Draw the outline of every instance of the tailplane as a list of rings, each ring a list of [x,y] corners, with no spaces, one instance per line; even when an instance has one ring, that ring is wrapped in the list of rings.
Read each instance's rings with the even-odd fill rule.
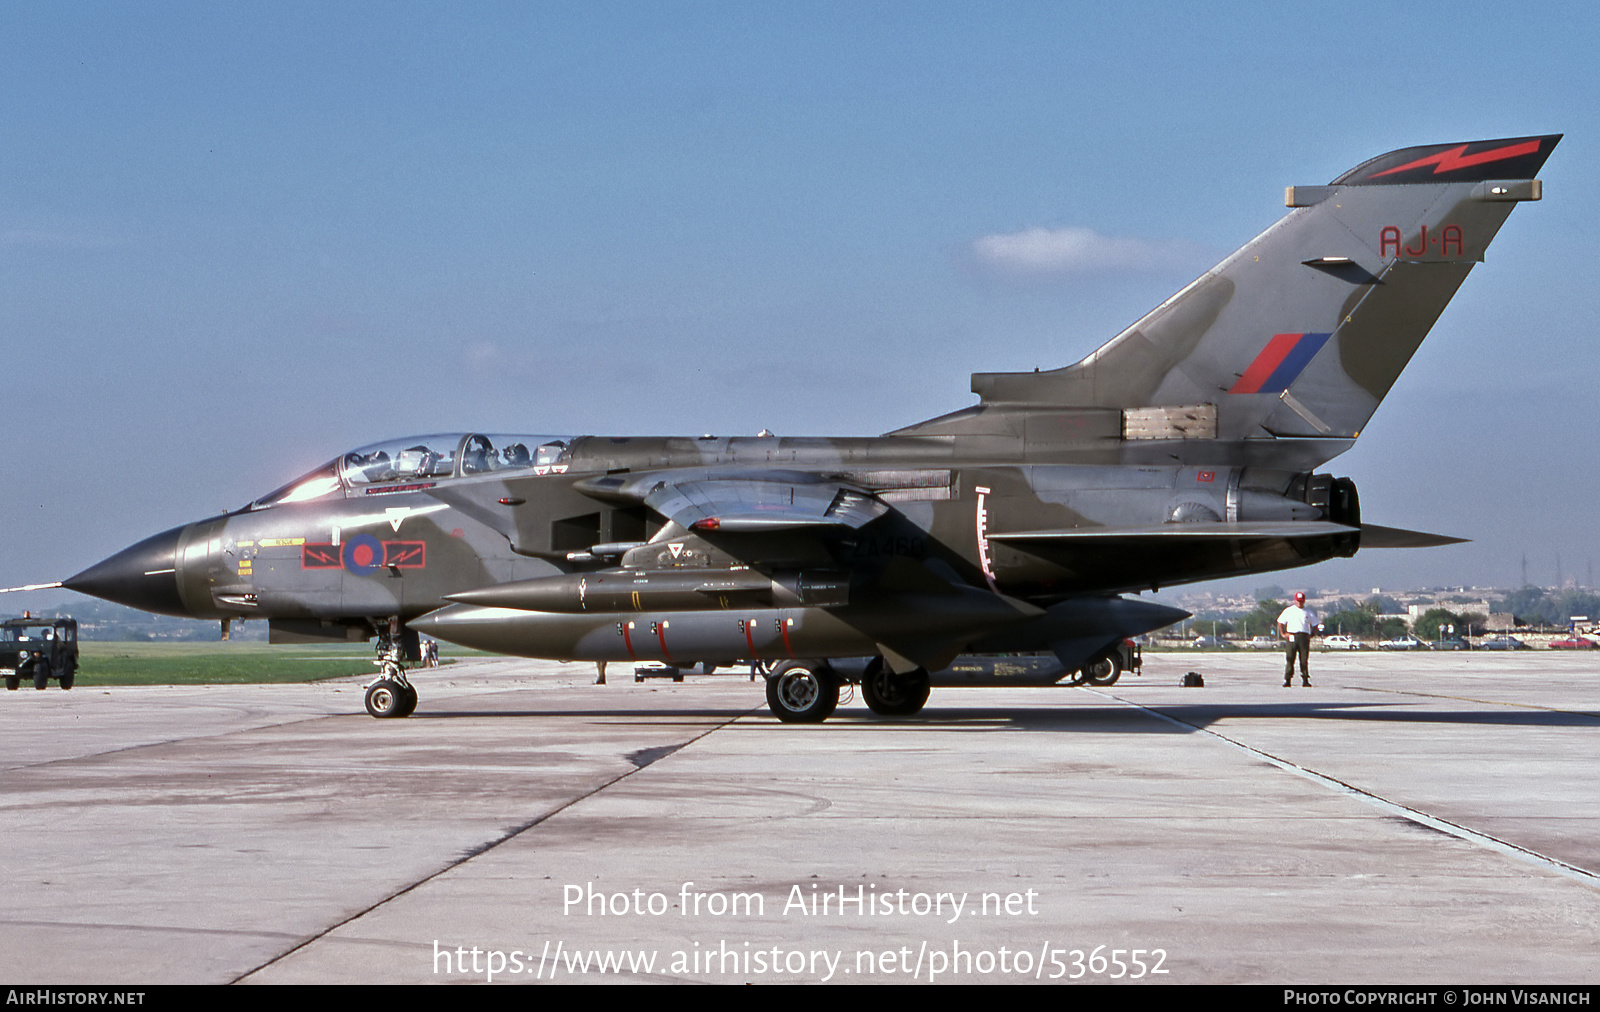
[[[1056,409],[1122,409],[1124,438],[1207,438],[1228,441],[1286,438],[1327,441],[1340,449],[1358,435],[1517,202],[1540,199],[1538,173],[1561,134],[1400,149],[1370,160],[1323,186],[1289,186],[1287,216],[1082,361],[1047,372],[973,374],[972,387],[983,403],[957,415],[1034,413]],[[908,435],[961,427],[949,416],[900,431]]]

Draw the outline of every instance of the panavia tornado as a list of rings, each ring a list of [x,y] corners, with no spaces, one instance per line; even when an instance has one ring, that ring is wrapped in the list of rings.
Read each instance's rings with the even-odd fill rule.
[[[970,653],[1052,653],[1066,672],[1114,662],[1123,640],[1187,617],[1180,611],[1122,595],[1184,583],[1298,567],[1376,547],[1418,547],[1458,540],[1362,523],[1355,483],[1316,470],[1350,446],[1517,203],[1541,199],[1538,173],[1560,134],[1407,148],[1370,159],[1324,186],[1289,186],[1285,217],[1079,363],[1048,371],[973,374],[978,404],[882,435],[864,438],[535,436],[463,433],[392,440],[351,451],[232,513],[158,533],[63,582],[66,588],[159,613],[221,620],[267,618],[273,642],[377,640],[384,671],[366,692],[373,716],[407,716],[417,704],[404,667],[417,657],[418,631],[471,647],[520,656],[589,661],[762,662],[771,712],[785,721],[823,721],[836,707],[842,683],[855,680],[877,714],[911,715],[928,699],[929,674]]]

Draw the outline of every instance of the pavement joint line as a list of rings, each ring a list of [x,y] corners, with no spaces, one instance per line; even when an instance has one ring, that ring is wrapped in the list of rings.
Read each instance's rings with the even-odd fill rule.
[[[1083,686],[1085,690],[1142,711],[1164,721],[1208,735],[1234,748],[1265,761],[1285,771],[1354,798],[1380,810],[1525,863],[1563,876],[1595,889],[1600,889],[1600,875],[1582,868],[1401,804],[1332,777],[1299,765],[1205,727],[1176,718],[1152,708],[1103,691]]]
[[[252,937],[290,939],[294,937],[291,933],[256,929],[215,929],[166,924],[149,924],[79,921],[0,919],[0,926],[19,928],[62,928],[84,931],[110,930],[167,934],[234,937]]]
[[[357,716],[357,712],[345,713],[310,713],[277,722],[218,731],[208,734],[183,736],[121,746],[100,751],[18,764],[0,766],[0,773],[31,769],[58,764],[98,758],[159,746],[202,741],[258,731],[282,728],[300,723]],[[518,690],[514,688],[491,688],[480,694],[499,694]],[[364,685],[372,680],[365,674],[346,677],[363,681],[348,683]],[[242,685],[260,685],[269,683],[238,683]],[[177,686],[187,688],[192,686]]]
[[[1600,720],[1600,713],[1581,710],[1573,710],[1516,702],[1492,700],[1438,693],[1429,693],[1415,691],[1362,686],[1342,686],[1353,691],[1375,692],[1462,701],[1491,705],[1524,708],[1546,712],[1560,713],[1587,717]]]
[[[268,960],[240,974],[227,983],[236,984],[320,940],[342,927],[355,921],[478,857],[495,849],[561,813],[654,765],[654,761],[643,766],[636,766],[559,805],[524,824],[514,828],[495,839],[471,849],[442,867],[313,934]],[[713,733],[751,715],[761,707],[754,707],[708,728],[677,747],[669,755],[676,755]],[[664,755],[656,763],[669,757]]]
[[[16,765],[0,767],[0,773],[40,768],[63,763],[72,763],[162,746],[219,739],[250,732],[288,727],[295,724],[348,716],[344,714],[309,714],[304,716],[275,723],[263,724],[214,732],[209,734],[189,735],[121,746],[100,751],[61,757]]]

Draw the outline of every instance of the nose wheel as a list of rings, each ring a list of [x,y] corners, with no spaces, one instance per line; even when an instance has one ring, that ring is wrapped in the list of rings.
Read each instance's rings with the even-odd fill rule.
[[[409,716],[417,707],[418,695],[414,687],[406,682],[383,677],[368,686],[366,691],[365,706],[370,715],[376,718],[396,718]]]
[[[418,703],[418,693],[407,679],[405,661],[407,657],[397,618],[391,618],[386,629],[380,627],[377,642],[377,658],[374,663],[380,668],[380,676],[366,686],[365,705],[369,714],[376,718],[399,718],[411,716]],[[408,632],[414,646],[415,632]]]

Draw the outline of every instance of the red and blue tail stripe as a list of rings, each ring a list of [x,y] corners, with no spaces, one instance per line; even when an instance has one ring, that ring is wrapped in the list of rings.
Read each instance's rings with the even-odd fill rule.
[[[1331,336],[1331,333],[1291,333],[1275,335],[1228,392],[1235,394],[1258,393],[1281,393],[1291,385]]]

